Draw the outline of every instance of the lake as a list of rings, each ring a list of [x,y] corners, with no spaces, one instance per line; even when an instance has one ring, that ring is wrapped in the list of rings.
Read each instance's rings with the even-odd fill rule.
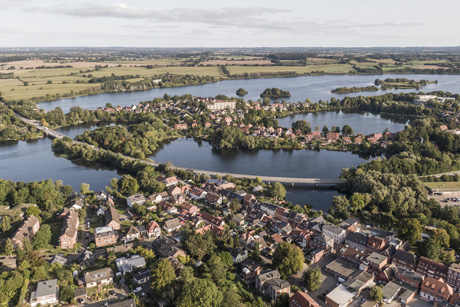
[[[362,95],[366,96],[381,95],[385,93],[411,92],[415,90],[395,90],[341,94],[332,94],[331,90],[342,86],[357,87],[373,85],[375,79],[396,78],[401,77],[417,80],[423,79],[433,81],[438,79],[438,84],[429,84],[421,90],[425,92],[439,90],[457,93],[460,88],[460,75],[416,75],[338,75],[316,76],[306,76],[290,78],[274,78],[239,80],[229,80],[206,84],[171,88],[153,89],[145,91],[133,92],[111,93],[102,94],[57,100],[52,102],[44,102],[39,104],[42,109],[50,110],[60,106],[66,114],[72,106],[79,106],[85,109],[96,109],[100,107],[105,107],[106,103],[111,103],[115,106],[128,106],[169,94],[170,96],[189,94],[200,97],[213,97],[219,94],[235,97],[237,88],[244,88],[249,92],[244,98],[248,100],[257,100],[262,92],[267,88],[276,87],[291,92],[291,98],[285,100],[294,102],[303,101],[308,97],[311,101],[328,100],[332,97],[341,98],[348,96],[357,96]]]
[[[320,132],[325,124],[330,130],[332,126],[338,126],[341,130],[344,125],[350,125],[353,129],[355,133],[361,133],[365,135],[368,135],[372,133],[382,133],[387,127],[391,133],[403,130],[408,121],[408,117],[398,117],[381,115],[377,115],[369,113],[345,113],[341,111],[337,112],[322,112],[302,114],[295,114],[282,118],[278,118],[279,126],[284,127],[291,128],[293,122],[300,120],[305,120],[310,122],[312,130],[317,126],[320,126]]]

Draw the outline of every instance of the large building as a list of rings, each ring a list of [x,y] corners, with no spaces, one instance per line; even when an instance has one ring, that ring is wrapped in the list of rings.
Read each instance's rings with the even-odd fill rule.
[[[12,242],[15,247],[21,247],[22,249],[24,239],[29,239],[29,240],[37,233],[40,228],[40,223],[38,218],[32,215],[24,222],[24,223],[15,233],[13,237],[11,239]]]
[[[59,244],[61,248],[66,249],[73,248],[77,242],[77,238],[79,223],[79,217],[78,213],[73,210],[71,210],[66,216],[64,220],[61,228],[61,232],[59,238]]]
[[[422,256],[422,258],[421,256],[417,265],[416,272],[417,272],[427,277],[431,277],[436,279],[441,278],[443,278],[443,280],[447,280],[448,266],[441,263]]]
[[[95,229],[95,243],[96,247],[100,247],[115,244],[117,243],[117,235],[116,233],[111,226],[105,226],[103,227],[99,227]]]
[[[49,305],[53,305],[58,303],[58,296],[59,288],[57,284],[57,278],[52,280],[42,281],[37,283],[36,291],[32,291],[30,298],[30,305],[33,307],[40,305],[40,306]]]
[[[208,103],[207,104],[207,108],[212,111],[216,111],[228,109],[230,110],[234,110],[236,107],[236,101],[216,101]]]
[[[420,291],[420,295],[424,300],[436,302],[448,302],[450,297],[454,292],[452,288],[441,278],[437,279],[428,277],[422,283]]]

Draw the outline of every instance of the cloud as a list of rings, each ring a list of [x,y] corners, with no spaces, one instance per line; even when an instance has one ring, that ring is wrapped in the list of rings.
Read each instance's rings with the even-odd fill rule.
[[[140,20],[148,23],[166,25],[170,27],[180,24],[190,24],[205,25],[210,29],[214,28],[221,29],[236,29],[268,34],[272,32],[284,33],[288,35],[308,35],[312,34],[335,35],[351,35],[359,33],[376,31],[387,28],[415,27],[425,25],[424,23],[404,22],[364,23],[343,20],[327,21],[321,21],[309,20],[301,18],[289,17],[293,12],[276,8],[264,7],[224,7],[215,9],[195,8],[151,9],[134,7],[121,3],[104,4],[82,3],[60,4],[49,6],[37,6],[25,8],[25,12],[38,13],[49,13],[80,18],[114,18],[130,20]],[[146,33],[152,31],[146,29]]]

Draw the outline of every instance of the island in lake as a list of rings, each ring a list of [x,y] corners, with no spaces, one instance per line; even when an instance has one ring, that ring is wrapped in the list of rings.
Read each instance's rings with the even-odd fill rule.
[[[406,78],[399,78],[391,79],[393,78],[388,78],[384,80],[376,79],[374,83],[376,85],[361,87],[341,87],[331,90],[331,93],[340,94],[350,93],[357,92],[369,92],[381,90],[402,89],[413,89],[420,90],[420,88],[429,84],[437,84],[437,80],[433,81],[425,80],[415,81],[417,80],[410,80]]]

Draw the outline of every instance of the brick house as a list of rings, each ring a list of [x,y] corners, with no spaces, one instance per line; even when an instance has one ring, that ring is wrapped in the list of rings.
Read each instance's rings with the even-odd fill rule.
[[[105,246],[112,245],[117,243],[117,237],[118,237],[116,233],[111,226],[106,226],[102,227],[99,227],[95,229],[95,236],[94,234],[95,239],[95,243],[96,247],[100,247]]]
[[[419,289],[424,279],[424,276],[416,272],[409,269],[397,268],[395,274],[395,279],[406,284],[416,288]]]
[[[297,291],[289,300],[289,307],[320,307],[320,305],[306,293],[301,291]]]
[[[456,263],[453,263],[449,268],[448,270],[447,283],[454,288],[455,291],[459,291],[460,289],[460,264]]]
[[[437,279],[431,277],[427,277],[423,282],[420,289],[420,294],[421,298],[427,301],[438,302],[448,302],[450,297],[452,296],[454,292],[452,288],[441,278]]]
[[[366,261],[368,264],[370,271],[374,272],[375,273],[379,273],[383,269],[386,264],[388,264],[388,259],[386,256],[373,252],[375,253],[370,254],[366,259]]]
[[[31,215],[24,223],[15,233],[11,239],[12,242],[15,247],[21,247],[22,249],[23,241],[26,237],[30,240],[38,231],[40,228],[40,223],[38,218],[33,215]]]
[[[393,256],[392,259],[392,264],[399,268],[413,270],[411,271],[415,271],[417,263],[417,258],[414,254],[401,250],[397,250]]]
[[[79,223],[79,216],[77,212],[71,210],[66,216],[61,227],[61,232],[59,238],[59,243],[60,247],[64,249],[73,248],[77,242],[77,238]]]
[[[115,230],[120,230],[121,228],[121,223],[119,219],[119,216],[117,211],[114,207],[109,205],[109,206],[105,212],[105,222],[106,226],[110,226]]]
[[[422,256],[420,258],[415,271],[427,277],[431,277],[436,279],[443,278],[443,280],[447,280],[448,266],[441,263]]]

